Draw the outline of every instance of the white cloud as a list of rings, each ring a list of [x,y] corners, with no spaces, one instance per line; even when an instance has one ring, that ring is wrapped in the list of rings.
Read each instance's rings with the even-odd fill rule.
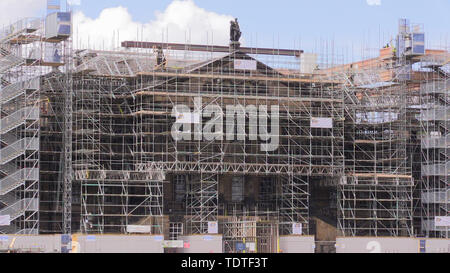
[[[368,5],[373,6],[380,6],[381,4],[381,0],[366,0]]]
[[[25,17],[36,17],[40,15],[40,12],[44,11],[46,6],[46,0],[0,0],[0,27],[2,27],[15,22]]]
[[[232,16],[219,14],[211,12],[199,7],[191,0],[175,0],[162,12],[155,12],[156,19],[147,23],[142,23],[134,21],[131,15],[126,8],[121,6],[104,9],[100,14],[98,18],[90,18],[81,12],[74,13],[74,46],[78,48],[87,48],[89,43],[89,48],[102,49],[110,49],[115,41],[114,45],[118,47],[118,41],[131,40],[174,42],[182,43],[190,41],[192,43],[203,43],[223,45],[227,45],[229,38],[229,23],[233,18]]]

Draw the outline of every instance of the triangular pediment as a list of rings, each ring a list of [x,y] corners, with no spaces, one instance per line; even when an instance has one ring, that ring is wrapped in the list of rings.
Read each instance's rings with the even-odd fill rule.
[[[172,76],[162,81],[158,81],[152,88],[160,87],[178,83],[185,86],[187,82],[203,85],[207,89],[213,92],[219,92],[218,86],[224,86],[228,87],[227,93],[232,85],[238,91],[243,88],[255,90],[260,95],[267,94],[278,88],[282,85],[284,87],[288,87],[285,83],[277,80],[285,76],[275,69],[267,65],[246,53],[237,51],[187,67],[176,73],[176,76]],[[169,74],[174,74],[169,71],[166,72]],[[153,76],[151,73],[147,76]]]
[[[282,77],[282,75],[277,71],[269,66],[258,60],[248,54],[237,51],[230,54],[199,64],[193,69],[186,71],[192,73],[212,73],[244,75],[249,74],[253,76]],[[247,67],[250,69],[245,69],[245,65],[240,68],[235,66],[235,61],[242,61],[240,60],[254,62],[257,64],[253,67]]]

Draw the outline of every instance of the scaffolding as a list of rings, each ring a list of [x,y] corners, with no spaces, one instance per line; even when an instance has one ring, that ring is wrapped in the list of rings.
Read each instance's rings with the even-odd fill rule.
[[[81,187],[81,205],[80,226],[82,231],[88,233],[126,233],[128,225],[150,225],[152,234],[162,234],[162,205],[163,183],[165,179],[165,174],[158,165],[147,159],[147,153],[141,139],[145,133],[141,130],[145,127],[145,116],[134,109],[141,107],[139,104],[129,106],[133,98],[128,96],[129,90],[124,80],[105,77],[96,77],[74,76],[74,130],[73,164],[75,175],[75,179]]]
[[[167,63],[164,68],[156,64],[156,53],[132,53],[89,51],[78,54],[79,64],[74,72],[74,165],[76,179],[81,185],[82,226],[86,226],[83,231],[92,233],[123,232],[127,224],[134,223],[129,213],[119,214],[135,199],[134,208],[141,207],[143,212],[136,217],[162,217],[163,212],[174,208],[163,208],[162,193],[164,183],[175,184],[173,181],[183,176],[186,191],[185,198],[178,197],[178,202],[184,199],[186,212],[185,223],[186,234],[205,234],[209,223],[217,220],[223,206],[219,201],[219,190],[220,180],[235,176],[266,177],[282,175],[277,179],[280,191],[285,193],[280,202],[275,195],[269,202],[275,211],[280,206],[282,234],[291,234],[293,223],[302,223],[308,233],[308,177],[337,177],[342,174],[343,158],[343,95],[332,87],[338,83],[333,81],[304,79],[299,73],[278,71],[237,50],[227,54],[216,54],[211,48],[205,59],[190,60],[185,54],[179,55],[166,51]],[[200,114],[206,109],[226,109],[228,105],[242,107],[245,126],[235,128],[238,141],[217,138],[209,139],[194,136],[202,127],[194,126],[191,140],[173,139],[171,130],[175,119],[171,112],[179,105],[186,105],[191,112]],[[273,132],[280,139],[279,148],[273,152],[261,151],[262,142],[257,139],[258,127],[250,122],[250,113],[245,112],[248,106],[266,110],[265,115],[270,120],[270,106],[279,106],[280,132]],[[118,175],[136,172],[144,164],[149,164],[161,172],[161,179],[148,182],[138,181],[133,191],[122,191],[127,187],[132,187],[132,180],[127,177],[117,179],[114,191],[108,173],[114,171]],[[329,128],[311,128],[312,118],[330,118],[334,125]],[[256,69],[251,71],[235,69],[235,60],[246,60],[256,63]],[[108,201],[116,208],[106,212],[108,206],[105,200],[109,196],[124,199]],[[137,196],[148,197],[149,193],[154,197],[154,204],[147,199],[138,201]],[[207,122],[206,116],[200,117],[200,125]],[[171,181],[163,182],[167,174]],[[91,223],[92,228],[87,228],[86,223]],[[221,118],[228,118],[221,111]],[[150,170],[141,169],[142,174]],[[241,113],[238,108],[237,119]],[[137,195],[131,199],[132,192]]]
[[[65,34],[60,33],[52,34],[50,30],[56,23],[48,18],[52,16],[67,24],[71,22],[71,12],[53,12],[42,22],[43,28],[40,34],[39,46],[42,51],[42,58],[38,63],[46,68],[40,77],[41,86],[39,91],[40,101],[40,166],[40,207],[39,211],[41,220],[40,233],[45,234],[61,233],[72,234],[72,210],[79,210],[79,190],[72,191],[73,172],[72,159],[72,100],[73,96],[72,87],[72,77],[73,65],[71,29]]]
[[[449,205],[448,106],[448,54],[420,54],[405,47],[400,54],[391,47],[382,48],[379,57],[351,64],[338,64],[322,55],[323,63],[318,63],[316,54],[304,56],[302,50],[244,48],[233,42],[229,47],[125,41],[126,51],[73,50],[70,36],[46,38],[42,20],[25,19],[0,31],[1,120],[0,125],[0,216],[9,215],[12,225],[0,228],[1,233],[43,234],[80,232],[88,234],[127,233],[163,234],[166,239],[178,240],[183,236],[212,233],[209,227],[213,222],[218,224],[226,252],[276,252],[278,235],[312,235],[315,228],[310,218],[318,218],[336,227],[342,236],[410,236],[421,234],[430,237],[448,238],[448,228],[435,226],[435,218],[448,216]],[[421,36],[420,27],[408,34],[406,21],[401,21],[400,34],[405,41],[416,35]]]
[[[278,236],[278,225],[275,218],[271,217],[239,216],[232,216],[222,220],[223,247],[224,253],[278,253],[278,244],[277,240]]]
[[[412,236],[412,211],[413,199],[412,195],[413,183],[411,168],[408,164],[407,141],[410,132],[407,126],[407,85],[405,81],[404,65],[397,65],[390,57],[376,61],[374,65],[361,68],[356,71],[345,71],[344,76],[345,81],[344,90],[346,97],[347,120],[346,125],[346,164],[345,168],[346,174],[338,184],[338,228],[343,236]]]
[[[448,54],[442,54],[424,58],[422,64],[425,68],[434,70],[439,76],[438,78],[428,78],[422,84],[420,89],[422,109],[419,118],[422,130],[421,144],[422,156],[422,166],[421,170],[422,178],[421,196],[422,212],[422,233],[428,237],[443,238],[449,238],[450,227],[438,225],[436,219],[441,216],[448,217],[450,206],[450,183],[449,176],[450,172],[449,151],[449,124],[450,116],[449,97],[450,83],[449,76],[442,68],[449,56]]]
[[[69,214],[64,212],[67,205],[71,207],[76,211],[79,206],[79,199],[80,199],[75,190],[72,195],[70,204],[64,201],[69,196],[63,197],[67,191],[65,182],[65,178],[70,178],[71,169],[65,171],[65,166],[66,156],[71,158],[73,154],[65,152],[65,144],[73,144],[64,141],[65,135],[65,112],[66,100],[69,88],[69,78],[66,74],[59,71],[53,71],[42,77],[40,93],[41,99],[41,108],[40,110],[41,120],[40,173],[41,183],[40,190],[41,194],[40,199],[40,208],[41,228],[40,232],[44,234],[62,233],[66,230],[64,216]],[[65,56],[70,58],[70,54]]]
[[[0,107],[1,111],[0,130],[1,137],[0,160],[0,216],[6,217],[11,224],[7,226],[0,227],[0,233],[39,234],[39,147],[40,127],[39,104],[39,89],[40,85],[39,78],[40,73],[39,60],[40,52],[34,48],[36,40],[36,35],[42,27],[39,19],[25,18],[0,30]]]

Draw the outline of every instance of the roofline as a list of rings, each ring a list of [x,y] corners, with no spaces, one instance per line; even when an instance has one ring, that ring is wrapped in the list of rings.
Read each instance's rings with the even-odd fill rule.
[[[230,47],[228,46],[209,45],[189,44],[167,43],[147,42],[129,41],[125,41],[121,43],[121,47],[130,48],[139,48],[150,49],[158,47],[162,47],[163,49],[195,51],[207,52],[230,53]],[[248,54],[271,55],[290,56],[299,57],[305,51],[301,50],[282,49],[268,48],[260,48],[240,47],[239,50],[240,52]]]

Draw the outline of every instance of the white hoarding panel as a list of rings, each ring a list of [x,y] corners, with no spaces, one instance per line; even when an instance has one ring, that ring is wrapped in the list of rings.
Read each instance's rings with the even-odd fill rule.
[[[72,34],[71,19],[71,15],[72,16],[70,12],[58,12],[50,14],[49,14],[46,19],[45,28],[45,37],[51,39],[51,38],[62,37],[68,37]]]
[[[10,215],[0,215],[0,226],[9,226],[10,224]]]
[[[256,243],[252,242],[247,242],[246,245],[246,249],[247,247],[248,251],[256,251]]]
[[[218,222],[208,222],[208,233],[211,234],[218,234]]]
[[[300,69],[301,73],[313,73],[314,71],[317,67],[317,54],[307,53],[303,53],[300,57]]]
[[[333,128],[333,120],[330,118],[312,118],[311,121],[311,128],[329,128],[329,129]]]
[[[163,249],[164,248],[184,248],[184,241],[182,240],[166,240],[162,242]]]
[[[97,237],[93,235],[87,235],[85,240],[88,242],[95,242],[97,239]]]
[[[253,71],[257,70],[257,62],[254,60],[234,60],[234,69],[237,70],[253,70]]]
[[[438,227],[450,227],[450,216],[442,216],[440,217],[436,216],[435,219],[435,226]]]
[[[293,223],[293,235],[302,235],[302,224],[300,223]]]
[[[336,241],[336,253],[418,253],[420,245],[418,240],[414,238],[400,237],[338,237]]]
[[[45,62],[54,63],[62,63],[62,48],[61,44],[50,44],[50,43],[44,47],[44,60]]]
[[[191,236],[184,236],[180,238],[184,241],[184,249],[181,251],[184,253],[223,253],[223,243],[221,235],[193,235]]]
[[[146,225],[127,225],[127,232],[130,233],[151,233],[151,227]]]
[[[314,253],[315,251],[315,240],[314,236],[304,236],[294,235],[290,235],[288,236],[280,236],[279,239],[279,248],[281,253]]]

